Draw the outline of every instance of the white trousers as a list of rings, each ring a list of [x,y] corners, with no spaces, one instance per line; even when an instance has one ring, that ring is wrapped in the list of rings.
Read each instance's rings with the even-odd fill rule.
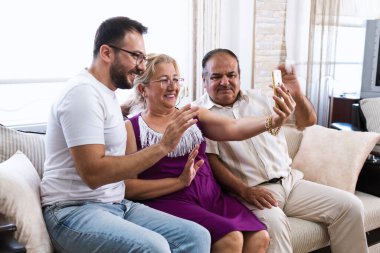
[[[364,215],[362,202],[353,194],[339,189],[304,180],[302,172],[296,170],[292,170],[289,176],[283,179],[280,183],[259,185],[272,193],[278,202],[278,207],[267,208],[261,210],[250,204],[243,202],[262,222],[266,224],[270,237],[270,244],[268,252],[273,253],[293,253],[290,237],[290,226],[287,217],[294,217],[310,221],[323,223],[327,225],[330,238],[330,244],[333,253],[366,253],[368,250],[364,226]]]

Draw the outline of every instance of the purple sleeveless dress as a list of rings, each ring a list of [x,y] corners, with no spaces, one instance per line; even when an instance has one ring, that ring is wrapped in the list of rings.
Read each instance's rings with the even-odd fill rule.
[[[212,244],[232,231],[257,231],[266,229],[265,225],[259,221],[257,217],[247,208],[236,199],[229,195],[223,192],[214,177],[205,152],[206,144],[204,140],[200,144],[199,152],[194,162],[203,159],[204,163],[199,169],[191,184],[187,187],[181,190],[155,199],[140,201],[146,205],[151,207],[176,216],[193,221],[205,227],[211,233]],[[138,179],[151,179],[174,178],[178,177],[182,172],[188,157],[188,153],[187,155],[176,157],[165,157],[160,160],[154,165],[138,175]],[[138,119],[141,115],[139,114],[129,120],[132,124],[136,138],[137,149],[142,150],[140,134],[140,129]],[[198,120],[197,126],[201,129],[201,125]]]

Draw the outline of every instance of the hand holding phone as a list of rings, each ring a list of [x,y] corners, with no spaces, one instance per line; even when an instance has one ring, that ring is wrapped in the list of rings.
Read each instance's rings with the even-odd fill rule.
[[[277,89],[277,87],[281,87],[282,83],[282,78],[281,71],[279,70],[272,70],[272,77],[273,91],[275,96],[278,96]],[[277,103],[274,105],[278,108],[279,107]]]
[[[272,80],[274,95],[277,96],[278,94],[277,95],[277,91],[276,89],[282,85],[282,78],[281,71],[279,70],[272,70]]]

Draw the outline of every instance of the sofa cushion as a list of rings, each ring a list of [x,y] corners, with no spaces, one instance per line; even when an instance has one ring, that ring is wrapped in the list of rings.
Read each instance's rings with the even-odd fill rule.
[[[14,155],[4,162],[0,163],[0,212],[2,213],[16,224],[17,230],[15,235],[17,240],[25,246],[28,253],[47,253],[53,251],[42,214],[39,189],[40,183],[40,178],[30,160],[21,152],[17,151]]]
[[[291,234],[291,240],[294,251],[293,253],[299,253],[310,252],[324,247],[329,245],[329,237],[327,227],[320,223],[317,223],[293,217],[289,217],[289,221],[292,233]]]
[[[14,130],[0,125],[0,163],[8,159],[18,150],[24,153],[30,160],[36,169],[40,178],[42,178],[43,168],[45,158],[44,145],[44,134],[25,133]]]
[[[293,217],[289,217],[289,221],[292,233],[291,234],[291,239],[294,251],[294,253],[299,253],[310,252],[324,247],[329,245],[329,237],[327,227],[322,224],[308,221]],[[380,209],[380,198],[372,195],[356,191],[355,194],[362,202],[364,207],[364,222],[366,231],[370,231],[379,227],[380,227],[380,221],[379,217]],[[380,251],[371,251],[374,252],[380,252]],[[369,248],[372,249],[373,247]]]
[[[365,221],[364,219],[365,230],[368,231],[375,229],[380,227],[380,218],[379,220],[380,212],[380,198],[369,194],[358,191],[356,191],[355,194],[362,202],[364,207],[364,211]]]
[[[298,151],[302,138],[303,134],[301,130],[300,132],[294,125],[285,125],[282,129],[284,132],[287,143],[289,156],[293,159]]]
[[[305,179],[345,190],[353,193],[355,188],[360,171],[368,155],[377,142],[380,140],[380,134],[368,132],[357,132],[341,131],[327,128],[321,126],[315,125],[305,129],[303,135],[299,150],[293,160],[292,168],[297,169],[303,172]]]

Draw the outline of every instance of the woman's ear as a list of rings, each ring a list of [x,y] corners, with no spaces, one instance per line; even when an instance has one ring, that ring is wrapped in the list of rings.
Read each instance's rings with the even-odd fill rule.
[[[139,83],[137,87],[138,92],[143,96],[141,97],[145,97],[145,86],[141,83]]]

